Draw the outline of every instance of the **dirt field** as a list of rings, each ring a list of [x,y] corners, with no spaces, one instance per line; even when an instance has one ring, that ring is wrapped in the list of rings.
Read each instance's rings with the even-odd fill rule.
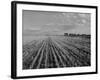
[[[50,68],[54,68],[71,67],[75,67],[90,66],[91,64],[91,45],[90,38],[81,37],[77,37],[63,36],[46,36],[46,37],[41,39],[30,41],[32,42],[28,42],[28,43],[23,45],[23,69],[37,69]]]

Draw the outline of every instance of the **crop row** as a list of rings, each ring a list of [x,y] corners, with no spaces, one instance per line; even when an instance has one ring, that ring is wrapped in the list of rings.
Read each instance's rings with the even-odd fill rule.
[[[76,38],[76,39],[72,37],[71,38],[69,37],[60,37],[62,38],[58,37],[48,37],[43,40],[36,40],[29,43],[25,45],[23,45],[23,69],[34,69],[51,68],[56,68],[69,67],[73,67],[90,66],[91,64],[91,60],[90,62],[91,58],[91,50],[89,46],[90,46],[90,40],[83,40],[79,38]],[[82,44],[83,42],[83,46]],[[87,45],[84,45],[85,44]]]

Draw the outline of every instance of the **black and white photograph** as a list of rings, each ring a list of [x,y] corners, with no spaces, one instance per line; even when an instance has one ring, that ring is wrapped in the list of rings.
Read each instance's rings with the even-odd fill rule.
[[[91,66],[91,37],[90,22],[91,14],[87,13],[83,13],[67,12],[51,12],[39,11],[23,10],[22,18],[23,16],[22,23],[22,33],[23,41],[22,39],[23,45],[23,69],[36,69],[55,68],[72,67],[78,67],[87,66]]]
[[[12,8],[12,14],[14,15],[12,19],[12,27],[16,26],[15,27],[16,29],[13,28],[13,34],[15,34],[16,38],[15,42],[17,46],[15,47],[18,49],[12,48],[14,49],[12,54],[13,64],[12,75],[14,78],[35,77],[42,77],[58,75],[58,76],[63,75],[86,74],[97,73],[97,61],[96,40],[97,36],[96,31],[97,27],[96,23],[97,19],[96,20],[97,14],[96,15],[97,7],[95,6],[86,6],[58,4],[41,3],[23,2],[12,2],[14,8]],[[15,54],[17,55],[15,57],[14,53]]]

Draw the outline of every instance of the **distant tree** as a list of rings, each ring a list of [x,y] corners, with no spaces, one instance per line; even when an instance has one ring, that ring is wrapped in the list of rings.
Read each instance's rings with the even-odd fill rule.
[[[64,36],[68,36],[68,33],[64,33]]]
[[[91,38],[91,35],[85,34],[80,34],[68,33],[64,33],[64,36],[77,37],[87,38]]]

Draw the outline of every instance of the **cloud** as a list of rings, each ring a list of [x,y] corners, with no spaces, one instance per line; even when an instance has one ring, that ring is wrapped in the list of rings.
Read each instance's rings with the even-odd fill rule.
[[[89,33],[90,29],[89,31],[90,27],[90,14],[85,13],[81,13],[67,12],[47,12],[43,11],[45,12],[41,11],[24,11],[23,26],[23,35],[28,36],[33,35],[37,35],[52,34],[64,34],[64,32],[76,32]]]

